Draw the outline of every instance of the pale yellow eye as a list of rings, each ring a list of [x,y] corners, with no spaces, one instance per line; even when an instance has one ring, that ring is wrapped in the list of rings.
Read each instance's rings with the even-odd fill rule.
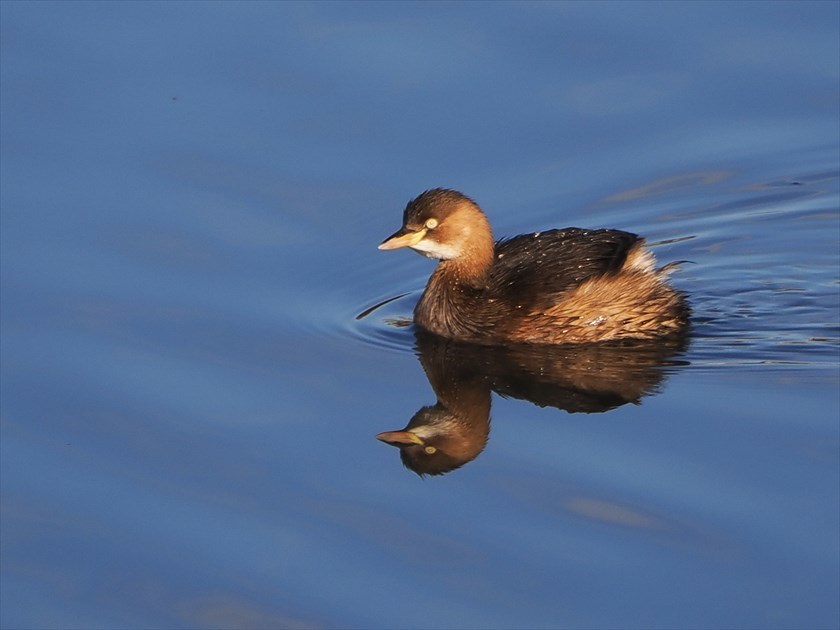
[[[430,455],[435,453],[436,452],[436,448],[432,446],[426,446],[424,450],[425,450],[426,453]]]
[[[438,226],[438,222],[437,219],[433,218],[428,218],[425,223],[425,227],[428,229],[433,229]]]

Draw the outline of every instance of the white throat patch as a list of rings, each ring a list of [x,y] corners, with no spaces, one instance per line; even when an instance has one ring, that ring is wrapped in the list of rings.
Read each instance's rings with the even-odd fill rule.
[[[442,244],[424,237],[424,239],[410,247],[428,257],[444,260],[452,259],[457,257],[462,253],[459,249],[450,245]]]

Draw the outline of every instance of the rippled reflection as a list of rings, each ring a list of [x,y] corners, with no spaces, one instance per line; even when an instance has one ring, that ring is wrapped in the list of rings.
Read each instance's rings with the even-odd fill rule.
[[[522,399],[543,407],[551,406],[572,413],[602,413],[628,403],[637,403],[645,396],[658,391],[667,375],[667,367],[685,364],[679,358],[687,347],[687,336],[648,342],[593,344],[574,346],[516,346],[494,347],[478,346],[441,338],[419,330],[416,334],[416,348],[421,364],[438,400],[434,405],[421,407],[402,430],[379,433],[377,438],[398,448],[404,465],[418,474],[440,475],[455,469],[476,458],[486,446],[490,430],[491,390],[505,397]]]

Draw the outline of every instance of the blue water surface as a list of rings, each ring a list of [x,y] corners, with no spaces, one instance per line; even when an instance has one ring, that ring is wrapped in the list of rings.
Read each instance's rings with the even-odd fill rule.
[[[0,169],[2,313],[0,627],[15,628],[836,628],[840,625],[840,331],[840,5],[835,2],[602,2],[510,3],[16,2],[0,2]],[[404,426],[419,408],[435,404],[428,353],[407,323],[433,263],[407,252],[378,252],[375,245],[398,228],[406,201],[436,185],[457,188],[481,203],[499,236],[570,225],[626,229],[646,236],[660,262],[685,260],[672,282],[689,295],[694,311],[690,340],[651,367],[632,354],[615,361],[571,353],[553,377],[575,382],[575,395],[606,378],[624,397],[603,409],[563,407],[494,385],[489,443],[477,457],[444,476],[418,477],[374,434]],[[475,364],[495,370],[505,356],[489,355]]]

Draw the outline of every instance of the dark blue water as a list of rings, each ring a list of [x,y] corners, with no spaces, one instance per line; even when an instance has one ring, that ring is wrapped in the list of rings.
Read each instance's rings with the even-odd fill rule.
[[[837,628],[840,581],[840,331],[840,6],[836,3],[48,3],[0,3],[2,316],[0,625],[4,628],[524,628],[528,627]],[[499,236],[568,225],[621,228],[646,235],[660,261],[688,260],[672,281],[690,295],[694,313],[691,336],[683,346],[593,353],[570,350],[547,355],[478,352],[425,343],[406,322],[434,264],[408,252],[377,252],[376,245],[398,227],[405,201],[432,186],[456,187],[482,204]],[[447,475],[419,478],[374,434],[405,426],[417,411],[456,394],[484,446]]]

